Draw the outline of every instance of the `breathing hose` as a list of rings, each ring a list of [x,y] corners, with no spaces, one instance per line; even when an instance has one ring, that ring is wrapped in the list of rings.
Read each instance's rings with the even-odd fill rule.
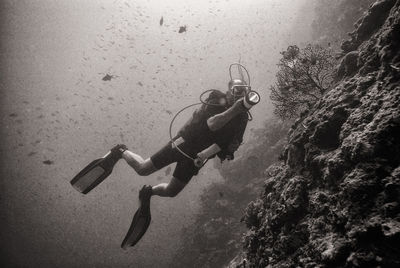
[[[177,112],[173,118],[170,123],[169,130],[170,139],[172,143],[178,151],[186,157],[194,161],[196,160],[184,152],[176,145],[174,139],[173,141],[172,132],[172,127],[175,120],[180,113],[189,108],[194,106],[202,104],[203,103],[196,103],[187,106],[181,109],[181,110]]]

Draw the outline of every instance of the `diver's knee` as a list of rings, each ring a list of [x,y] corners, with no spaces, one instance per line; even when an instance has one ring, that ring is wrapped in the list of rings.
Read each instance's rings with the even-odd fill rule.
[[[175,197],[179,194],[179,191],[168,191],[168,197],[174,198]]]
[[[159,169],[157,168],[156,168],[150,158],[149,158],[144,161],[144,162],[140,164],[139,168],[136,170],[138,174],[138,175],[143,176],[147,176],[153,173]]]
[[[169,192],[169,197],[174,198],[172,197],[176,197],[179,193],[181,191],[175,190],[173,190]]]
[[[150,174],[149,171],[144,167],[142,166],[140,167],[136,170],[138,175],[141,176],[148,176]]]
[[[182,189],[178,188],[174,188],[169,186],[167,189],[168,197],[172,197],[171,198],[175,197],[180,193]]]
[[[183,190],[186,185],[184,182],[174,177],[173,177],[168,185],[166,191],[167,189],[167,196],[170,197],[175,197]]]

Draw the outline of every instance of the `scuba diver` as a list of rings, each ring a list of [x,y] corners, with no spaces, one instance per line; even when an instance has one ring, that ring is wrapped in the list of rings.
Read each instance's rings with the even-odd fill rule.
[[[250,83],[250,78],[246,69],[240,64],[235,64],[246,70],[249,82],[246,82],[241,72],[241,79],[232,79],[231,64],[230,69],[231,79],[228,84],[228,89],[225,93],[214,89],[205,91],[200,97],[201,105],[173,138],[171,132],[172,125],[177,115],[185,109],[198,104],[189,105],[177,113],[171,122],[170,129],[170,141],[157,152],[147,159],[129,150],[125,144],[119,144],[112,148],[106,157],[93,161],[70,182],[77,190],[86,194],[109,175],[116,162],[123,158],[140,176],[147,176],[173,163],[177,163],[171,179],[168,183],[161,183],[154,186],[144,185],[139,192],[140,206],[135,215],[127,235],[122,244],[123,248],[136,244],[145,233],[150,223],[150,200],[152,196],[175,197],[199,171],[208,160],[217,156],[222,160],[234,160],[234,153],[242,143],[244,134],[250,115],[249,111],[251,107],[259,102],[260,97],[256,92],[251,90]],[[209,92],[207,100],[202,100],[202,96]],[[86,176],[92,179],[81,179]]]
[[[207,100],[208,103],[221,104],[221,106],[212,106],[204,104],[194,112],[192,116],[180,130],[177,135],[162,148],[149,158],[145,159],[133,152],[129,151],[125,145],[116,145],[110,152],[118,158],[122,158],[141,176],[147,176],[175,162],[177,163],[170,183],[163,183],[153,186],[144,186],[140,192],[140,196],[147,199],[152,195],[156,195],[164,197],[175,197],[198,172],[205,162],[216,155],[222,160],[232,160],[234,157],[234,153],[242,143],[243,137],[248,120],[248,114],[249,106],[246,107],[243,100],[246,92],[245,84],[242,80],[236,79],[229,82],[229,89],[225,94],[220,91],[215,90],[211,92]],[[180,149],[195,159],[194,162],[181,153],[178,149]],[[235,85],[235,93],[231,90]]]

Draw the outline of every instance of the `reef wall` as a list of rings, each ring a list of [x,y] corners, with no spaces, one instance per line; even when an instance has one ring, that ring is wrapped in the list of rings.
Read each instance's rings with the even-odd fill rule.
[[[230,262],[231,267],[400,267],[400,84],[400,0],[380,0],[373,3],[356,24],[356,28],[341,46],[343,55],[337,70],[337,84],[308,113],[296,122],[289,133],[289,140],[283,155],[284,164],[268,173],[261,196],[248,205],[244,219],[249,230],[244,238],[243,252]]]

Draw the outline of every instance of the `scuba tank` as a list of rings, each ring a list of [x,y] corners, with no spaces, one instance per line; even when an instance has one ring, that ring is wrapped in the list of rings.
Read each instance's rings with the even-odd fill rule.
[[[110,150],[106,155],[101,158],[95,160],[90,163],[73,178],[70,183],[76,190],[86,195],[89,192],[104,180],[110,175],[112,171],[114,166],[119,159],[117,159],[112,155]]]

